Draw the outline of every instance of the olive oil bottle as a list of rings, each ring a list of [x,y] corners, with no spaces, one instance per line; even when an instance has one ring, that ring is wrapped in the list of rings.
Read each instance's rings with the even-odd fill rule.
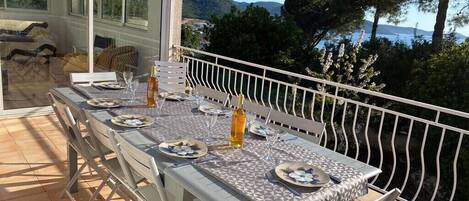
[[[152,108],[156,106],[156,101],[158,92],[159,84],[158,80],[156,76],[157,72],[156,66],[152,66],[150,69],[150,74],[147,80],[147,107]]]
[[[239,95],[237,99],[238,104],[236,109],[235,110],[232,115],[232,122],[231,129],[230,142],[230,146],[234,148],[242,148],[243,146],[244,134],[245,130],[246,118],[245,112],[243,108],[244,101],[244,97],[243,95]]]

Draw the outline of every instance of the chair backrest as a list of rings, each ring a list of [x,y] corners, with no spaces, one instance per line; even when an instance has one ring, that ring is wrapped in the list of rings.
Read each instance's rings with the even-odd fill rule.
[[[94,47],[102,48],[103,49],[113,46],[114,40],[111,38],[104,37],[99,35],[95,35],[94,43]]]
[[[155,61],[155,65],[157,69],[157,77],[159,81],[160,88],[164,89],[168,91],[177,92],[183,92],[185,91],[186,83],[186,74],[188,66],[188,64],[186,63],[176,63],[159,61]]]
[[[76,151],[80,152],[84,157],[91,157],[89,150],[85,148],[85,143],[86,143],[82,137],[76,117],[74,117],[69,107],[61,100],[57,97],[52,94],[53,93],[48,93],[48,97],[51,102],[53,108],[56,115],[60,122],[69,143],[75,147]]]
[[[226,106],[229,100],[229,94],[213,89],[201,85],[197,85],[195,90],[196,90],[198,94],[205,97],[209,100],[216,102],[221,103],[225,106]]]
[[[93,73],[70,73],[70,81],[72,85],[76,84],[80,84],[89,85],[96,82],[107,82],[105,81],[116,82],[117,80],[117,76],[115,72],[97,72]]]
[[[400,196],[401,192],[399,189],[396,188],[388,192],[379,198],[375,200],[377,201],[394,201]]]
[[[243,108],[244,106],[245,111],[255,114],[258,118],[263,118],[267,120],[269,118],[272,108],[264,106],[248,100],[245,100],[244,103]],[[234,95],[231,99],[230,104],[234,107],[238,106],[237,105],[237,97],[235,96]]]
[[[125,160],[125,163],[121,163],[121,165],[126,166],[127,164],[137,173],[145,178],[156,186],[160,199],[154,199],[156,200],[167,201],[166,194],[164,188],[154,157],[141,150],[133,145],[125,139],[119,133],[111,132],[110,135],[115,145],[115,151],[118,156],[118,160]],[[127,178],[131,181],[133,181],[133,178]],[[128,166],[124,168],[129,169]],[[131,177],[131,174],[127,175]]]
[[[111,141],[109,137],[109,131],[111,128],[105,124],[100,121],[92,115],[91,111],[86,111],[85,113],[87,120],[87,126],[89,130],[93,135],[93,137],[99,141],[99,143],[103,145],[110,150],[113,150],[113,146]]]
[[[320,137],[324,131],[325,127],[324,123],[317,122],[313,120],[299,117],[294,115],[289,114],[276,110],[272,110],[269,119],[272,123],[281,124],[282,127],[287,127],[294,133],[290,133],[297,135],[297,136],[315,143],[319,143]]]

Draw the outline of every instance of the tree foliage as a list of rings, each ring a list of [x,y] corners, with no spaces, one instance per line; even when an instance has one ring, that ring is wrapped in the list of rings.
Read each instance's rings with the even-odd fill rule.
[[[290,19],[280,16],[271,16],[269,12],[263,8],[253,6],[249,6],[244,12],[233,8],[230,13],[220,18],[214,17],[211,21],[213,26],[208,28],[207,32],[209,41],[207,51],[230,57],[288,70],[294,72],[298,72],[304,69],[301,59],[309,57],[303,55],[310,53],[312,51],[304,51],[303,45],[305,40],[302,30],[295,25],[295,22]]]
[[[340,33],[355,30],[362,24],[365,16],[365,12],[369,6],[368,2],[363,0],[356,1],[334,0],[286,0],[283,9],[284,15],[292,16],[298,26],[303,29],[308,39],[310,46],[313,47],[317,45],[328,33]]]
[[[378,27],[379,19],[383,17],[387,17],[388,18],[388,22],[391,22],[395,24],[399,23],[402,19],[400,17],[406,14],[406,12],[404,8],[409,4],[410,0],[370,0],[370,4],[375,10],[373,25],[372,30],[371,39],[372,41],[376,39],[377,27]]]
[[[194,30],[191,26],[187,25],[182,25],[181,30],[181,37],[182,45],[186,47],[197,49],[200,47],[200,42],[201,37],[199,33]]]

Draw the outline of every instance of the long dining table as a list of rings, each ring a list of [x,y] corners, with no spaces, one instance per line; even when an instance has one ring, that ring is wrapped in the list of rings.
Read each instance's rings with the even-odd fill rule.
[[[78,116],[85,110],[91,113],[93,117],[107,124],[110,128],[115,130],[134,145],[155,157],[158,168],[163,175],[164,184],[170,199],[179,201],[196,199],[203,200],[353,200],[367,193],[367,180],[381,173],[379,169],[330,150],[319,145],[287,133],[283,140],[275,145],[272,154],[275,162],[267,162],[262,159],[265,152],[265,139],[250,136],[245,141],[245,146],[241,149],[232,149],[227,146],[231,120],[230,116],[219,117],[211,134],[212,140],[208,142],[209,154],[204,158],[191,161],[177,159],[166,156],[157,150],[160,142],[174,139],[189,138],[203,140],[207,135],[204,116],[197,109],[197,103],[191,100],[183,101],[166,101],[162,109],[148,108],[145,105],[146,86],[140,86],[133,102],[125,101],[122,107],[113,109],[100,109],[89,106],[86,101],[92,98],[126,98],[120,90],[105,90],[99,87],[76,85],[77,86],[51,89],[51,93],[61,98]],[[327,174],[332,175],[341,181],[332,181],[320,188],[294,188],[302,194],[297,197],[281,185],[270,182],[265,178],[265,173],[271,171],[278,164],[292,161],[308,162],[322,168]],[[149,116],[155,119],[155,123],[149,127],[137,129],[127,129],[113,125],[110,121],[112,117],[124,114],[141,114]],[[68,159],[69,165],[69,175],[73,175],[77,168],[77,154],[69,147]]]

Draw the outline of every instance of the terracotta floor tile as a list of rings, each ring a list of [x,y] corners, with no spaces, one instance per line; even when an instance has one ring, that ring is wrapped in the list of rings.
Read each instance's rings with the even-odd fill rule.
[[[49,198],[47,193],[45,192],[41,192],[43,193],[37,193],[30,195],[28,195],[21,197],[8,200],[6,201],[33,201],[31,200],[38,201],[50,201],[50,198]]]
[[[5,178],[0,178],[0,197],[4,199],[9,199],[18,198],[23,196],[35,194],[39,193],[44,192],[44,191],[36,177],[32,174],[31,175],[23,176],[13,176]]]

